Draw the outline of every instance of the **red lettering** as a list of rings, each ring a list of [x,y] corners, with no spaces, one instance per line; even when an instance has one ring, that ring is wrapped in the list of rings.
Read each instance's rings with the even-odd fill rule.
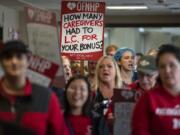
[[[91,34],[93,35],[83,35],[82,37],[82,41],[87,40],[95,40],[93,39],[97,40],[97,35],[95,34]]]

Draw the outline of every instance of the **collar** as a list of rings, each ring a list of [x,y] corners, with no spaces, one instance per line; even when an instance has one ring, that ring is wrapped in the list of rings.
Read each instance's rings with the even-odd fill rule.
[[[139,83],[139,80],[136,81],[128,86],[132,89],[144,91],[148,91],[143,89],[142,89]]]
[[[0,81],[0,86],[1,92],[0,93],[1,95],[4,94],[8,96],[20,96],[21,97],[26,96],[30,96],[32,92],[32,85],[29,80],[30,79],[26,79],[26,83],[24,89],[23,87],[24,94],[22,95],[10,95],[6,93],[2,86],[2,83],[3,77]]]
[[[155,88],[160,92],[161,92],[161,94],[166,96],[167,98],[172,99],[179,99],[180,98],[180,94],[176,96],[172,95],[169,91],[160,84]]]

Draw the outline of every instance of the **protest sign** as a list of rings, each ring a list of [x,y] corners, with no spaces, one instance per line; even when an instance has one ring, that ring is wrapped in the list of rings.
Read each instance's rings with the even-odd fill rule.
[[[58,37],[57,33],[56,22],[56,18],[55,14],[49,11],[47,11],[31,7],[27,7],[25,8],[27,19],[27,30],[29,46],[31,50],[34,54],[38,55],[47,59],[54,62],[59,63],[60,59],[59,58],[59,54],[58,41],[57,37]]]
[[[27,73],[28,77],[31,81],[32,82],[39,84],[43,86],[48,87],[54,78],[58,70],[59,67],[60,66],[55,63],[51,62],[48,60],[35,55],[31,55],[33,54],[29,55],[28,56],[28,69]]]
[[[65,85],[65,81],[63,71],[63,67],[61,61],[59,52],[60,52],[59,44],[58,41],[58,37],[56,21],[56,16],[53,12],[36,8],[32,7],[25,7],[26,16],[27,24],[27,30],[29,46],[30,49],[33,53],[34,54],[44,58],[59,65],[58,73],[57,74],[54,81],[53,82],[54,85],[58,87],[64,87]]]
[[[141,91],[132,90],[120,89],[114,89],[113,103],[114,109],[114,114],[115,118],[114,125],[114,135],[131,135],[131,126],[130,128],[131,121],[131,117],[134,106],[137,100],[138,100],[142,93]]]
[[[96,60],[103,55],[104,35],[104,21],[105,3],[103,2],[97,2],[77,1],[62,1],[61,6],[61,19],[60,38],[60,42],[61,54],[66,56],[70,58],[72,60]]]

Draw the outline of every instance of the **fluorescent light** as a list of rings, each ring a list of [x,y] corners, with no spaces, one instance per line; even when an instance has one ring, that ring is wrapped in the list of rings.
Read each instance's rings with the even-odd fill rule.
[[[141,10],[148,9],[148,7],[143,5],[136,6],[138,5],[134,6],[127,5],[123,5],[121,6],[107,6],[106,9],[113,10]]]
[[[138,29],[140,33],[144,33],[145,32],[144,28],[141,27]]]

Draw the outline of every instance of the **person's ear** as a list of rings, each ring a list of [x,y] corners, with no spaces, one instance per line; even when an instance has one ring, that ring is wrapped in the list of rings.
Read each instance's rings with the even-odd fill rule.
[[[118,64],[120,67],[122,63],[121,59],[120,59],[117,64]]]

